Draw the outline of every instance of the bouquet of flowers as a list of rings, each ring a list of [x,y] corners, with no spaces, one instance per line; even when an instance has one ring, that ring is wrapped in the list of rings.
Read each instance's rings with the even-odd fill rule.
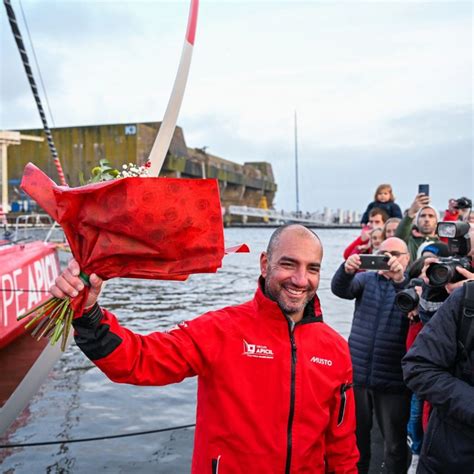
[[[105,280],[117,277],[175,280],[185,280],[190,274],[216,272],[221,265],[225,252],[224,245],[222,215],[217,181],[212,179],[187,179],[130,177],[111,179],[74,188],[57,185],[31,162],[25,168],[21,186],[46,212],[62,226],[73,255],[82,269],[81,277],[86,285],[90,274],[95,273]],[[72,300],[52,298],[33,311],[33,317],[28,324],[36,327],[33,334],[37,337],[48,336],[53,344],[62,338],[64,348],[73,318],[82,314],[88,291],[84,291]],[[245,247],[234,251],[249,251]]]

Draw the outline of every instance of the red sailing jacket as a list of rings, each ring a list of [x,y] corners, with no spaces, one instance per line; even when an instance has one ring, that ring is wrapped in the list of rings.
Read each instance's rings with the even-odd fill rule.
[[[293,327],[276,304],[265,296],[259,286],[253,301],[207,313],[193,320],[180,324],[166,333],[155,332],[146,336],[138,335],[120,326],[114,315],[104,309],[101,321],[97,305],[95,318],[87,316],[75,320],[76,341],[81,348],[110,379],[116,382],[143,385],[163,385],[181,381],[185,377],[198,375],[197,414],[192,473],[247,474],[260,473],[355,473],[358,456],[355,437],[355,417],[350,356],[346,341],[323,322],[317,298],[307,306],[305,317]]]

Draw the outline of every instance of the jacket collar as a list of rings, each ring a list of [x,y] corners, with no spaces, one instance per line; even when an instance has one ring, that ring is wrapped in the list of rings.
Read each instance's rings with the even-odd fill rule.
[[[276,302],[267,297],[264,292],[265,282],[264,278],[260,276],[257,289],[255,294],[254,301],[259,311],[264,313],[268,317],[275,319],[287,319]],[[305,308],[303,318],[300,323],[321,322],[323,321],[322,315],[322,311],[319,298],[316,294],[313,299],[309,301]]]

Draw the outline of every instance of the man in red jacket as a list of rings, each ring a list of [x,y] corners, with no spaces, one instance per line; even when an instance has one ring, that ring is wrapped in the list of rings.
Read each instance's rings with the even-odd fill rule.
[[[277,229],[271,237],[267,250],[260,255],[261,275],[254,299],[244,304],[207,313],[193,320],[182,323],[166,333],[155,332],[145,336],[133,333],[122,327],[110,312],[99,307],[97,301],[102,281],[95,275],[90,276],[91,286],[85,313],[74,322],[77,344],[92,361],[113,381],[143,385],[162,385],[180,381],[186,377],[198,375],[198,401],[192,473],[356,473],[358,454],[355,438],[355,420],[351,361],[346,341],[324,323],[316,291],[319,285],[322,250],[321,242],[314,233],[300,225],[291,225]],[[72,261],[50,290],[57,297],[73,296],[83,289],[77,262]]]

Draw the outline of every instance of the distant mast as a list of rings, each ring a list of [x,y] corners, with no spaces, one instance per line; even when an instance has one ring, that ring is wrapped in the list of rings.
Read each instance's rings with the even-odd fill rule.
[[[297,130],[297,114],[295,109],[294,120],[294,132],[295,154],[295,173],[296,195],[296,212],[298,216],[300,212],[299,193],[299,182],[298,159],[298,153]]]

